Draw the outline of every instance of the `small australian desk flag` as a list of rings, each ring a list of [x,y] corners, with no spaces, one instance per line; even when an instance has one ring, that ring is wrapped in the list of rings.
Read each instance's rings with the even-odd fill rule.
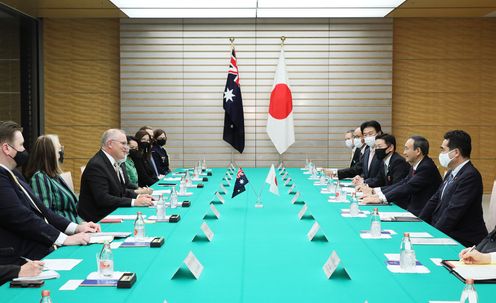
[[[233,192],[232,197],[233,198],[239,194],[245,191],[245,185],[249,183],[249,181],[241,168],[239,168],[236,178]]]
[[[229,143],[237,150],[241,153],[243,152],[245,145],[244,115],[238,69],[236,56],[234,48],[232,50],[229,69],[226,83],[223,95],[223,107],[225,111],[224,121],[223,140]]]

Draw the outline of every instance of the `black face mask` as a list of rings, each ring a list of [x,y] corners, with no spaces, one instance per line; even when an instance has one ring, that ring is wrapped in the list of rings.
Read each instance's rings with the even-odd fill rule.
[[[145,152],[147,152],[148,151],[150,147],[150,143],[146,142],[139,142],[138,147],[139,145],[139,149]]]
[[[139,154],[139,150],[134,149],[130,149],[129,152],[129,156],[132,158],[134,158],[138,156]]]
[[[375,154],[378,159],[381,160],[385,159],[389,153],[386,153],[386,149],[388,148],[384,148],[380,149],[375,149]]]
[[[157,142],[156,143],[160,146],[165,146],[167,140],[165,139],[159,139],[155,141]]]
[[[59,151],[59,154],[60,158],[59,156],[59,162],[62,164],[64,160],[64,151],[62,150]]]
[[[11,158],[16,162],[17,166],[22,166],[27,163],[27,162],[29,158],[29,154],[27,150],[21,151],[23,152],[18,151],[13,147],[12,146],[10,147],[17,151],[16,155]]]

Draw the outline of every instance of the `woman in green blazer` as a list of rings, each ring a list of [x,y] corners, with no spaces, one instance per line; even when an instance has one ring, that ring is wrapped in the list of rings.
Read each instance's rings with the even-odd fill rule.
[[[46,206],[60,215],[65,217],[71,221],[79,224],[83,221],[77,214],[76,206],[78,201],[77,197],[71,189],[61,177],[62,171],[59,164],[63,162],[64,156],[64,149],[56,135],[43,135],[38,138],[33,147],[27,164],[25,170],[25,174],[34,192]]]

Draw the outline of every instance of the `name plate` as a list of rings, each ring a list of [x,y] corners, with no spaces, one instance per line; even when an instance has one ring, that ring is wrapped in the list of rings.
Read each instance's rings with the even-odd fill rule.
[[[297,201],[300,196],[300,192],[297,192],[291,201],[291,204],[293,204]]]
[[[288,194],[292,192],[295,188],[296,184],[294,182],[293,184],[288,191]]]
[[[319,230],[320,228],[320,224],[319,226],[318,222],[315,222],[312,226],[310,230],[307,235],[308,240],[311,241],[315,236]]]
[[[288,175],[288,174],[287,170],[282,177],[282,179],[286,179]]]
[[[220,219],[220,213],[217,209],[214,204],[210,204],[210,208],[211,210],[217,218],[218,219]]]
[[[286,179],[286,180],[284,184],[286,187],[292,180],[293,179],[290,178]]]
[[[225,200],[223,196],[218,192],[217,191],[215,195],[218,200],[223,204],[225,203]]]
[[[323,270],[328,280],[329,279],[330,279],[333,274],[334,273],[341,262],[341,260],[336,252],[337,251],[332,251],[331,255],[325,263],[323,267]],[[345,273],[350,280],[352,278],[351,277],[344,267],[343,268]]]
[[[308,207],[306,203],[299,212],[298,214],[298,218],[301,220],[304,215],[308,209]]]
[[[206,222],[203,222],[201,226],[201,229],[209,241],[213,241],[212,240],[214,236],[214,234],[213,232],[207,224]]]
[[[191,250],[185,259],[184,258],[184,263],[188,269],[193,275],[196,279],[199,279],[202,273],[204,268],[203,266],[192,252]]]
[[[223,194],[227,194],[227,190],[222,183],[220,186],[221,190],[225,193]]]

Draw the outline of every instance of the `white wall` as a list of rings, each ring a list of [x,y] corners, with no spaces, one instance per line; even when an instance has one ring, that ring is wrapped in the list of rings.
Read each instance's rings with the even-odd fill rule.
[[[278,161],[279,157],[265,131],[268,106],[275,68],[280,48],[280,36],[286,36],[285,52],[289,80],[293,94],[296,142],[282,157],[291,166],[302,166],[307,155],[319,165],[344,167],[349,163],[350,153],[344,148],[343,135],[345,130],[356,127],[364,120],[375,119],[381,122],[387,132],[391,129],[392,65],[392,20],[384,18],[371,19],[282,19],[260,20],[249,19],[229,20],[195,20],[121,19],[121,126],[131,134],[144,125],[165,129],[168,135],[168,150],[174,167],[191,166],[194,161],[205,158],[210,166],[226,166],[230,158],[232,149],[222,138],[224,115],[222,101],[230,55],[230,36],[235,38],[245,116],[246,147],[243,154],[235,153],[235,160],[243,167],[267,166]]]

